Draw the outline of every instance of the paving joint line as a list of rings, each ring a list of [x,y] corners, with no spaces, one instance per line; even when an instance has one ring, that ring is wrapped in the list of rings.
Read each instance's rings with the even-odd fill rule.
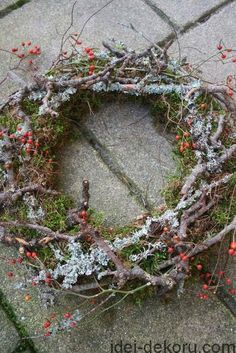
[[[153,210],[153,205],[148,201],[144,195],[144,193],[131,178],[127,176],[120,166],[118,162],[114,160],[112,153],[105,147],[95,135],[92,131],[83,124],[79,125],[79,129],[85,139],[98,154],[103,162],[109,169],[128,189],[130,193],[136,200],[141,207],[149,211]],[[74,118],[72,123],[78,124]]]
[[[181,35],[186,33],[190,30],[191,30],[200,25],[203,23],[207,22],[211,17],[217,14],[218,14],[218,12],[222,10],[229,5],[235,2],[236,0],[225,0],[212,8],[206,11],[195,20],[187,23],[180,29],[180,33]]]
[[[0,11],[0,19],[1,19],[8,15],[12,12],[20,8],[26,4],[32,1],[30,0],[19,0],[14,3],[8,6],[1,10]]]
[[[155,2],[152,1],[154,0],[142,0],[145,4],[149,6],[163,21],[169,25],[172,29],[173,30],[177,32],[180,30],[180,26],[170,17],[162,10],[157,6]]]
[[[182,35],[181,36],[194,29],[204,23],[208,21],[212,16],[216,15],[222,10],[229,5],[236,2],[236,0],[226,0],[215,6],[201,15],[195,20],[187,23],[181,28],[177,31],[173,31],[163,39],[157,42],[157,45],[161,46],[161,47],[166,45],[170,40],[176,39],[177,34],[178,35]]]
[[[28,348],[31,352],[32,353],[38,353],[38,352],[32,340],[29,336],[27,331],[23,325],[18,320],[14,310],[9,302],[6,298],[4,294],[0,288],[0,307],[3,309],[11,323],[13,324],[19,336],[20,340],[20,341],[17,346],[12,353],[16,352],[16,349],[23,348],[23,346],[26,350]]]

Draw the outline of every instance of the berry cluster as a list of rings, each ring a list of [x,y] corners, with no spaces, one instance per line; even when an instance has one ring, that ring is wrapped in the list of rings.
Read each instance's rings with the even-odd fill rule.
[[[189,132],[185,131],[182,135],[179,134],[175,136],[176,141],[180,142],[179,143],[179,152],[182,153],[187,149],[196,149],[197,147],[196,143],[193,143],[191,139],[191,136]]]
[[[28,42],[22,41],[19,47],[15,47],[11,48],[11,53],[21,60],[24,59],[29,58],[28,62],[30,66],[31,65],[33,64],[32,56],[37,56],[41,54],[41,50],[40,46],[36,45],[33,45],[31,41],[26,41]]]
[[[232,241],[230,244],[229,251],[228,249],[228,254],[231,256],[236,256],[236,241]]]

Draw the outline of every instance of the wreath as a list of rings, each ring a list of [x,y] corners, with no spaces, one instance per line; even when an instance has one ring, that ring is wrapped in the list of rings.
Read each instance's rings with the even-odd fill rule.
[[[0,203],[1,207],[0,240],[6,244],[16,246],[19,251],[18,262],[34,263],[35,271],[29,284],[36,285],[43,284],[53,288],[75,292],[90,298],[101,298],[98,307],[117,296],[124,298],[139,291],[153,289],[160,296],[176,287],[178,293],[182,293],[186,280],[200,272],[204,274],[204,253],[217,243],[224,242],[229,256],[236,256],[236,242],[234,237],[236,228],[235,167],[236,138],[234,127],[236,104],[232,79],[225,85],[219,86],[207,83],[192,75],[190,66],[168,57],[168,49],[173,42],[169,42],[162,48],[155,44],[141,52],[135,52],[119,42],[103,43],[105,49],[83,48],[78,36],[72,33],[73,43],[71,53],[62,51],[50,69],[43,75],[35,75],[33,84],[27,85],[10,96],[0,107],[0,163],[1,181]],[[180,161],[180,173],[171,180],[164,191],[165,205],[142,217],[124,232],[114,230],[96,222],[96,212],[89,206],[89,180],[83,180],[83,196],[78,205],[71,201],[70,195],[64,195],[56,189],[56,177],[57,165],[54,159],[55,151],[70,135],[74,121],[73,112],[84,112],[88,100],[96,109],[97,99],[102,100],[111,95],[116,97],[129,95],[150,103],[154,111],[158,112],[176,134],[173,148]],[[214,276],[207,278],[199,298],[208,299],[207,289],[214,285]],[[75,314],[69,317],[73,322],[80,318]]]

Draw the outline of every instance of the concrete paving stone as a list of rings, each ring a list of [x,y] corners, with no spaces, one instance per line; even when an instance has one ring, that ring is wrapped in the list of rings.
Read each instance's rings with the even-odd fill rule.
[[[1,0],[0,3],[0,11],[11,5],[12,5],[17,1],[15,0]]]
[[[5,312],[0,307],[0,352],[3,353],[11,353],[16,347],[19,342],[19,336],[13,324],[8,318]]]
[[[175,23],[181,28],[188,23],[196,20],[205,13],[212,9],[218,5],[224,2],[223,0],[207,0],[209,1],[201,0],[161,0],[146,0],[147,3],[156,5],[160,9]]]
[[[35,44],[42,46],[42,56],[36,60],[40,72],[49,67],[58,54],[61,42],[62,35],[69,26],[71,18],[71,11],[74,0],[34,0],[27,4],[0,20],[0,48],[9,49],[18,45],[25,40],[30,40]],[[152,41],[157,41],[162,39],[171,32],[169,27],[145,4],[140,0],[115,0],[95,16],[88,22],[83,32],[81,37],[85,46],[102,47],[102,41],[111,38],[121,40],[127,45],[135,49],[143,49],[151,44],[139,35],[128,29],[122,25],[132,23],[139,31],[143,31],[148,38]],[[82,0],[77,3],[74,12],[74,25],[70,31],[80,31],[85,21],[97,10],[109,2],[106,0],[95,1],[97,0]],[[0,52],[0,82],[9,69],[10,61],[9,54]],[[6,82],[0,92],[0,100],[7,96],[12,89]],[[26,73],[19,72],[19,75],[26,77],[26,82],[36,72]],[[24,67],[28,71],[29,69],[26,63]],[[9,28],[16,29],[18,30],[9,31]]]
[[[113,308],[105,314],[88,323],[84,323],[69,332],[50,337],[43,337],[42,323],[54,312],[60,320],[64,312],[72,312],[81,305],[81,300],[78,296],[65,295],[58,298],[55,307],[46,309],[39,300],[39,288],[35,287],[25,290],[19,288],[29,276],[23,265],[10,266],[3,258],[16,258],[17,254],[16,249],[0,244],[0,252],[1,264],[0,268],[1,288],[15,312],[18,319],[27,330],[34,343],[38,353],[63,353],[72,352],[77,353],[81,352],[86,353],[116,353],[111,351],[111,343],[119,343],[121,339],[125,343],[134,343],[136,339],[137,345],[143,345],[150,342],[163,344],[165,340],[169,343],[184,344],[182,343],[199,344],[197,352],[200,352],[203,344],[226,344],[235,343],[236,331],[236,319],[214,295],[210,295],[209,300],[205,301],[197,298],[196,294],[201,291],[202,283],[188,284],[184,295],[180,298],[171,295],[162,300],[154,297],[144,302],[141,308],[128,300]],[[14,276],[10,278],[6,276],[6,272],[10,270],[14,271]],[[25,302],[24,297],[26,293],[30,294],[32,300]],[[81,309],[83,314],[83,306]]]
[[[150,115],[148,106],[144,106],[137,103],[121,101],[106,103],[98,112],[88,118],[85,123],[93,132],[99,141],[110,151],[112,156],[118,163],[124,173],[136,183],[141,191],[145,200],[157,207],[163,201],[159,193],[163,188],[167,180],[168,175],[174,173],[176,168],[173,160],[171,136],[163,132],[165,126],[159,124],[159,129],[154,125],[154,121]]]
[[[90,207],[104,213],[106,224],[114,224],[124,225],[134,220],[136,216],[142,213],[142,209],[129,194],[129,191],[108,168],[100,159],[97,153],[86,141],[80,138],[77,141],[66,144],[60,152],[60,187],[70,195],[77,201],[81,200],[82,181],[87,178],[90,182],[90,192],[91,196],[90,201]]]
[[[222,61],[218,53],[217,46],[221,39],[224,41],[226,48],[231,48],[236,49],[236,36],[233,35],[233,31],[235,24],[236,3],[234,2],[226,7],[218,13],[214,15],[206,22],[200,25],[184,35],[179,37],[179,42],[181,50],[181,57],[187,56],[189,63],[194,64],[203,72],[199,75],[209,81],[215,83],[225,83],[226,77],[229,75],[235,75],[236,71],[236,64],[231,61],[233,56],[235,58],[235,51],[226,54],[228,59]],[[175,55],[178,59],[178,54],[177,43],[170,48],[169,55]]]

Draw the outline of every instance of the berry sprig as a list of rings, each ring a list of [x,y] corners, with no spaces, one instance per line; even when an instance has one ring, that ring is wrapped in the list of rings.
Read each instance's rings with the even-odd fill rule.
[[[21,60],[28,58],[29,58],[28,63],[30,65],[34,64],[33,63],[32,55],[34,57],[40,55],[41,53],[41,47],[38,45],[33,45],[31,41],[22,41],[19,47],[12,47],[10,52],[15,56]]]

